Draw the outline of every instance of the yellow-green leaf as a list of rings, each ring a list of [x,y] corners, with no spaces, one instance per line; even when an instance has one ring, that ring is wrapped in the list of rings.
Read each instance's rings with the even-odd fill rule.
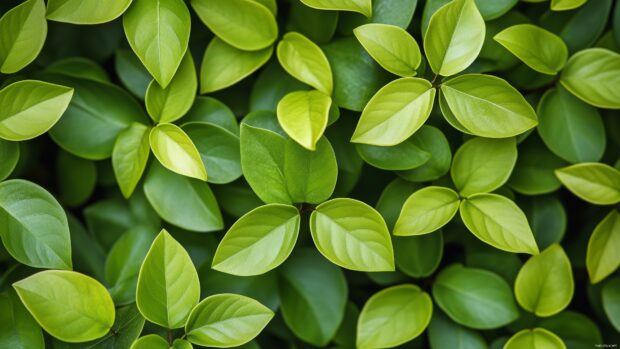
[[[592,283],[597,283],[613,273],[620,265],[620,252],[617,247],[620,246],[620,212],[614,209],[596,226],[589,240],[586,257],[586,264],[589,276]]]
[[[372,17],[372,0],[301,0],[301,2],[310,7],[322,10],[331,10],[350,11],[359,13],[364,15],[367,17]]]
[[[573,165],[555,170],[556,175],[560,181],[565,186],[574,194],[584,200],[597,205],[612,205],[620,202],[620,170],[603,163],[582,163]]]
[[[32,62],[38,55],[43,47],[47,34],[47,23],[45,17],[45,3],[41,0],[27,0],[5,13],[0,19],[0,72],[6,74],[14,73],[20,70]]]
[[[551,10],[556,11],[565,11],[575,9],[581,6],[587,2],[589,0],[551,0]],[[592,0],[595,1],[597,0]]]
[[[330,97],[319,91],[314,90],[312,91],[300,91],[292,92],[284,96],[277,105],[277,118],[284,131],[295,141],[307,149],[312,150],[316,150],[316,144],[323,134],[327,125],[330,107],[332,102]]]
[[[427,234],[439,229],[450,221],[458,211],[460,200],[458,194],[451,189],[442,187],[430,186],[419,190],[413,193],[405,202],[395,225],[393,234],[396,236],[407,236]]]
[[[77,24],[98,24],[108,22],[117,18],[126,11],[132,2],[132,0],[116,0],[112,1],[92,0],[48,0],[47,9],[47,18],[51,20],[68,23]]]
[[[531,349],[566,349],[566,346],[560,337],[549,331],[543,328],[535,328],[531,330],[526,329],[519,332],[512,336],[504,346],[504,349],[522,349],[526,348]]]
[[[207,174],[199,153],[196,147],[191,140],[183,130],[174,124],[159,124],[150,131],[150,143],[151,149],[160,163],[170,170],[179,174],[186,176],[207,181]]]
[[[112,156],[112,164],[114,173],[122,193],[125,198],[129,198],[132,194],[142,175],[146,166],[150,154],[149,133],[150,129],[146,126],[138,123],[133,123],[132,125],[120,133],[114,145]]]
[[[333,80],[331,68],[329,62],[320,47],[302,34],[295,32],[289,32],[284,35],[277,48],[277,56],[280,63],[285,70],[291,75],[297,79],[307,84],[328,95],[332,95],[333,85]]]

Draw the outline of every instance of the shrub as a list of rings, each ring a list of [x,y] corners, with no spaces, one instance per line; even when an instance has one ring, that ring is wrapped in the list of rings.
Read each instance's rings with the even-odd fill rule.
[[[288,348],[391,348],[544,349],[616,347],[620,341],[620,125],[620,5],[605,0],[209,0],[10,0],[0,3],[0,271],[0,347],[9,349],[70,348],[155,349],[205,347]]]

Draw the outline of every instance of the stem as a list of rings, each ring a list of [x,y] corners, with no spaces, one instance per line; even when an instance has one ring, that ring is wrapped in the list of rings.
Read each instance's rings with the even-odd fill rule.
[[[172,346],[173,342],[173,337],[172,330],[168,329],[168,333],[167,331],[168,336],[168,340],[169,346]]]

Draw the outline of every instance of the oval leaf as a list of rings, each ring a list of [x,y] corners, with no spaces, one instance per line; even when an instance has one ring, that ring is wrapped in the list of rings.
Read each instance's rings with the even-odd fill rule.
[[[0,329],[0,346],[4,348],[27,349],[45,349],[45,344],[42,330],[35,320],[22,303],[15,291],[9,290],[0,294],[0,321],[3,325]]]
[[[158,335],[154,334],[149,334],[138,339],[131,345],[130,349],[170,349],[168,343],[165,339]]]
[[[613,273],[620,265],[620,254],[616,248],[620,243],[620,213],[616,210],[612,210],[595,228],[589,240],[587,249],[586,260],[586,264],[589,276],[592,283],[597,283]]]
[[[359,122],[351,139],[352,142],[370,144],[380,146],[390,146],[398,144],[404,141],[412,135],[422,126],[429,116],[433,106],[435,90],[429,81],[419,78],[402,78],[391,82],[383,87],[373,96],[365,107],[360,118]]]
[[[72,271],[48,270],[40,272],[13,284],[21,300],[39,324],[51,335],[66,342],[84,342],[102,337],[110,331],[115,319],[115,310],[113,301],[104,286],[91,277]]]
[[[504,346],[504,349],[520,349],[525,347],[533,349],[566,349],[566,346],[560,337],[549,331],[543,328],[536,328],[531,330],[527,329],[521,331],[512,336]]]
[[[289,32],[284,35],[277,48],[277,54],[278,60],[284,69],[291,75],[302,82],[307,84],[328,95],[332,95],[333,85],[333,81],[331,68],[327,58],[319,46],[303,35],[296,32]]]
[[[192,141],[182,129],[173,124],[159,124],[151,130],[149,138],[152,151],[161,164],[170,170],[179,174],[205,181],[207,180],[207,173],[198,151]]]
[[[461,202],[460,213],[462,219],[466,227],[477,237],[484,242],[499,249],[510,252],[519,253],[527,253],[535,255],[539,253],[536,242],[525,215],[515,203],[503,196],[495,194],[477,194],[465,199]]]
[[[344,268],[360,271],[393,271],[395,267],[392,245],[386,223],[378,212],[363,202],[351,199],[337,198],[326,202],[320,205],[312,212],[310,220],[310,227],[313,240],[318,249],[327,259]]]
[[[418,68],[421,62],[421,53],[418,45],[414,38],[406,31],[398,26],[376,23],[370,23],[355,28],[353,32],[358,40],[369,54],[374,58],[376,62],[389,72],[402,77],[408,77],[415,76]]]
[[[364,15],[367,17],[372,17],[372,5],[371,0],[301,0],[301,2],[310,7],[322,10],[331,10],[350,11],[359,13]]]
[[[551,10],[556,11],[562,11],[571,10],[579,7],[586,3],[589,0],[551,0]]]
[[[582,163],[562,168],[555,170],[556,175],[561,182],[565,186],[575,195],[588,202],[598,205],[612,205],[620,202],[620,171],[608,165],[601,163]]]
[[[132,0],[101,1],[99,0],[49,0],[47,6],[47,18],[54,21],[76,24],[99,24],[111,21],[117,18],[126,11],[132,2]]]
[[[602,290],[602,302],[605,313],[612,324],[616,330],[620,329],[620,278],[614,278],[606,283]]]
[[[439,229],[450,221],[458,211],[460,200],[458,194],[451,189],[442,187],[430,186],[419,190],[414,193],[405,201],[397,221],[394,228],[394,236],[407,236],[427,234]]]
[[[477,57],[484,43],[485,31],[485,23],[473,0],[454,0],[441,7],[431,17],[428,28],[424,35],[424,49],[430,66],[433,72],[439,75],[446,76],[455,75],[470,66]]]
[[[0,20],[0,31],[1,35],[0,44],[0,72],[4,74],[11,74],[17,72],[32,62],[38,56],[42,49],[47,35],[47,24],[45,16],[45,3],[41,0],[27,0],[5,13]]]
[[[204,346],[224,348],[240,346],[248,342],[258,335],[275,315],[271,310],[252,298],[234,294],[219,294],[208,297],[199,303],[192,311],[185,327],[187,338],[192,343]]]
[[[136,294],[136,304],[141,314],[149,321],[164,327],[171,329],[183,327],[191,311],[198,302],[200,295],[200,286],[197,272],[190,257],[186,251],[166,230],[162,230],[151,246],[143,262],[139,273]]]
[[[259,207],[247,213],[234,223],[220,242],[213,258],[212,269],[235,275],[246,276],[263,274],[281,264],[290,254],[297,240],[300,222],[300,215],[296,208],[288,205],[272,204]]]
[[[300,91],[292,92],[284,96],[277,105],[277,118],[283,130],[294,140],[305,148],[311,150],[316,150],[316,144],[323,134],[327,126],[330,107],[332,102],[330,97],[321,92],[312,90],[314,91]]]
[[[540,255],[530,257],[520,270],[515,282],[515,295],[518,302],[524,309],[540,317],[546,317],[558,313],[568,306],[573,297],[574,289],[574,283],[570,260],[560,245],[554,244],[539,254]]]
[[[150,154],[149,133],[150,129],[146,126],[138,123],[133,123],[130,127],[120,133],[114,145],[112,156],[112,164],[115,176],[124,197],[129,198],[132,194],[142,175],[146,166]]]

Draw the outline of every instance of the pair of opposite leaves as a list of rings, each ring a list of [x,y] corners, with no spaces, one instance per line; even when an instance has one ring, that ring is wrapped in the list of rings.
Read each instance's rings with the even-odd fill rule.
[[[197,272],[186,250],[163,229],[153,243],[140,268],[136,293],[136,303],[141,314],[149,321],[170,329],[183,327],[188,341],[202,346],[231,347],[242,345],[258,335],[274,315],[271,310],[251,298],[234,294],[219,294],[211,296],[199,302],[200,288]],[[17,282],[13,285],[23,303],[39,324],[54,337],[67,342],[84,342],[100,338],[108,333],[115,320],[114,304],[106,288],[94,279],[76,272],[61,270],[47,270]],[[168,348],[168,342],[160,337],[147,336],[137,340],[133,345],[133,349],[152,348]]]

